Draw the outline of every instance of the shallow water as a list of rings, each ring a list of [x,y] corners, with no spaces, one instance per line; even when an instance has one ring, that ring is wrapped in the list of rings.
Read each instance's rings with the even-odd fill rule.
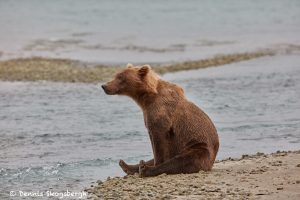
[[[248,1],[228,0],[224,1],[204,0],[192,0],[186,1],[176,0],[154,1],[138,0],[129,0],[125,2],[121,0],[104,1],[92,0],[88,1],[72,0],[54,0],[41,2],[37,0],[18,1],[12,0],[10,1],[0,1],[0,59],[38,56],[72,58],[90,62],[115,63],[126,62],[165,62],[195,59],[221,54],[250,51],[262,48],[276,48],[283,44],[300,44],[300,2],[296,0],[254,0]]]
[[[105,95],[99,85],[72,83],[30,82],[0,82],[0,198],[5,198],[10,190],[41,191],[49,189],[56,191],[81,190],[92,182],[110,176],[123,176],[117,162],[121,158],[130,163],[136,163],[142,159],[150,159],[152,155],[150,142],[144,126],[141,112],[132,100],[125,97]],[[297,54],[263,58],[251,61],[238,63],[220,67],[165,75],[164,79],[180,84],[185,90],[187,97],[201,107],[212,119],[215,123],[220,137],[221,143],[218,159],[229,157],[238,157],[244,154],[260,151],[268,153],[279,150],[299,149],[300,139],[300,56]]]

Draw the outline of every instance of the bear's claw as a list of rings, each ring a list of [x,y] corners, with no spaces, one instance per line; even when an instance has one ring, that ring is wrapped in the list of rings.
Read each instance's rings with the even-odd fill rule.
[[[144,160],[141,160],[139,164],[139,177],[144,177],[145,175],[146,169],[146,165]]]
[[[130,171],[128,169],[128,165],[122,160],[120,160],[119,163],[119,165],[126,174],[130,174]]]

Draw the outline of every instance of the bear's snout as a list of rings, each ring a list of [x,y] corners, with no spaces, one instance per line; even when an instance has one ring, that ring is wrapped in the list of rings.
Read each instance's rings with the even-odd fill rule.
[[[104,84],[100,86],[102,87],[102,88],[107,95],[107,86]]]
[[[101,85],[101,86],[106,94],[109,95],[113,95],[117,94],[117,90],[116,92],[115,89],[110,85],[105,84]]]

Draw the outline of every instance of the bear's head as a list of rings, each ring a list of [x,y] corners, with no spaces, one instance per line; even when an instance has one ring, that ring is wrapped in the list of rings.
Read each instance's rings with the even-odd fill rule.
[[[117,73],[112,80],[102,85],[102,87],[106,94],[111,95],[126,95],[134,98],[141,95],[148,94],[156,94],[157,92],[157,85],[159,78],[157,74],[153,71],[149,65],[138,66],[134,66],[131,64],[127,64],[127,67],[123,70]]]

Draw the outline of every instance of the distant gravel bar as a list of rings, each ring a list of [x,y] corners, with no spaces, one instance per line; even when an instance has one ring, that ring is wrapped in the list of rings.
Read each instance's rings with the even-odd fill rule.
[[[105,182],[99,181],[86,190],[89,194],[89,199],[169,199],[193,199],[197,200],[202,199],[267,199],[275,200],[288,199],[300,199],[300,150],[296,151],[279,151],[268,155],[260,153],[251,156],[247,155],[243,155],[241,159],[228,159],[215,163],[212,171],[208,172],[199,171],[199,173],[191,174],[168,175],[164,174],[156,177],[140,178],[136,175],[121,177],[109,178]]]
[[[83,62],[65,59],[58,59],[38,57],[34,57],[32,58],[21,58],[4,61],[0,61],[0,80],[5,81],[37,81],[42,80],[58,82],[71,82],[94,83],[101,81],[104,81],[112,77],[113,74],[123,66],[117,65],[113,66],[84,63]],[[211,58],[195,61],[188,61],[180,63],[166,64],[159,64],[153,65],[153,67],[157,73],[161,74],[178,71],[204,68],[223,65],[252,59],[265,56],[270,56],[274,55],[274,52],[270,50],[261,51],[246,53],[242,53],[223,55],[219,55]]]

